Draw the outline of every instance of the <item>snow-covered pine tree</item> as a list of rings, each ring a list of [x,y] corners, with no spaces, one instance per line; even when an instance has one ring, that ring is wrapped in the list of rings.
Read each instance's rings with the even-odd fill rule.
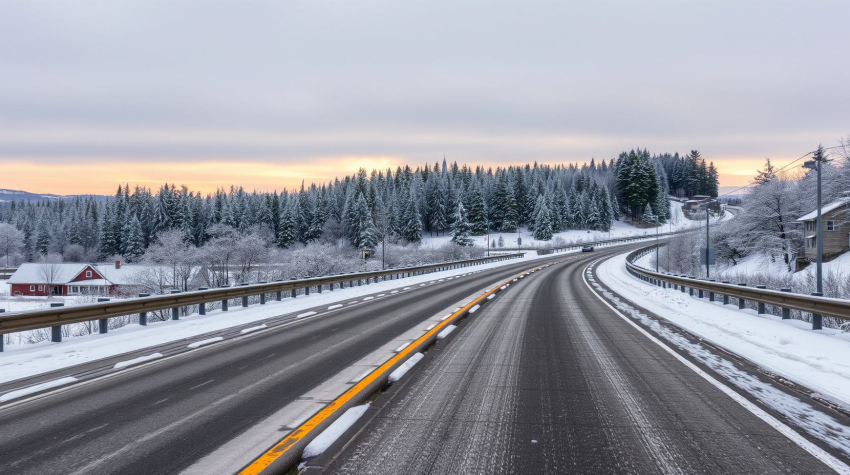
[[[145,251],[144,242],[144,238],[140,221],[135,215],[124,225],[123,230],[124,236],[122,240],[122,256],[130,262],[133,262],[142,256]]]
[[[480,236],[487,233],[487,215],[483,196],[480,184],[476,181],[473,186],[468,216],[471,228],[471,234],[474,236]]]
[[[402,227],[401,236],[410,243],[419,243],[422,239],[422,224],[418,209],[416,198],[411,189],[411,195],[407,202],[407,204],[402,221]]]
[[[533,236],[535,240],[550,241],[553,236],[552,222],[549,210],[542,195],[539,195],[537,205],[536,203],[537,213],[534,222],[534,229]]]
[[[357,239],[355,243],[351,243],[358,249],[374,249],[377,245],[377,234],[368,205],[364,196],[361,194],[357,202]]]
[[[295,217],[292,207],[297,206],[295,203],[288,203],[280,220],[278,233],[276,237],[276,246],[283,248],[287,248],[293,245],[297,240],[297,233]]]
[[[451,241],[461,246],[472,246],[474,242],[470,236],[471,232],[471,227],[468,219],[467,214],[462,202],[459,202],[455,213],[453,217],[452,236]]]
[[[656,217],[650,204],[647,204],[644,210],[643,216],[642,219],[644,222],[655,222],[655,217]]]
[[[48,247],[50,243],[50,227],[46,216],[46,212],[43,212],[38,222],[38,225],[36,229],[36,236],[34,248],[36,253],[43,255],[48,254]]]

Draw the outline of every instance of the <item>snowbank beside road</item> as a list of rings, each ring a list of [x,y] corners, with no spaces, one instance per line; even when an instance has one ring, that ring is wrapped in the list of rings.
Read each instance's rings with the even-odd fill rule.
[[[418,283],[429,282],[438,278],[447,279],[525,261],[531,261],[553,256],[538,256],[531,252],[522,259],[516,259],[422,275],[361,286],[285,299],[281,302],[271,301],[264,305],[253,305],[247,308],[233,307],[228,312],[212,311],[205,316],[195,314],[173,321],[152,322],[146,327],[133,324],[112,330],[106,335],[93,334],[75,337],[66,337],[63,343],[42,342],[33,344],[6,345],[4,353],[0,353],[0,383],[60,369],[162,344],[191,338],[201,334],[218,331],[288,314],[302,312],[315,307],[325,307],[367,295],[385,292],[403,285],[405,290],[419,289]],[[382,298],[390,298],[399,292],[393,289],[393,294]],[[308,312],[301,314],[305,317],[317,312]]]
[[[739,311],[736,305],[725,306],[720,302],[712,303],[694,298],[679,291],[652,286],[632,277],[625,269],[625,253],[600,263],[597,267],[597,275],[600,281],[622,297],[717,345],[746,358],[768,370],[819,392],[827,397],[850,407],[850,334],[830,329],[815,332],[810,329],[810,324],[797,320],[783,320],[779,317],[768,315],[757,315],[751,310]]]

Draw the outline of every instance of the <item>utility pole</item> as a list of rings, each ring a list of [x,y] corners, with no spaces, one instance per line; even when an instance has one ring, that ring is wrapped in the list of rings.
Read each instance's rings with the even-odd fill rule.
[[[822,210],[822,164],[828,161],[825,156],[823,146],[819,145],[818,149],[814,151],[813,160],[804,162],[803,168],[812,169],[816,170],[817,176],[817,212],[816,227],[817,231],[816,238],[816,253],[817,251],[816,266],[817,292],[822,296],[823,290],[822,261],[823,251]]]
[[[706,257],[705,255],[706,263],[706,279],[710,278],[710,263],[709,259],[710,255],[710,250],[709,227],[709,205],[707,202],[705,206],[706,220]]]

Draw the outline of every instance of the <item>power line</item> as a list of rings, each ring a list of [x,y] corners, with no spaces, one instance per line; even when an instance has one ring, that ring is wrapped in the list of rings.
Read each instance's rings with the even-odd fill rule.
[[[817,150],[813,150],[796,159],[777,170],[773,173],[778,173],[784,170],[791,165],[808,156],[814,153]],[[718,198],[724,196],[735,193],[743,189],[753,186],[753,183],[751,183],[731,191],[718,196]],[[839,145],[840,146],[836,146],[825,148],[823,150],[830,150],[844,147]]]

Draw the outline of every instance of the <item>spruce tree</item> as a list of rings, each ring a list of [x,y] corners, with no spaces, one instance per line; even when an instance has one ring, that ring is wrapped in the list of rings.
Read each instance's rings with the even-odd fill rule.
[[[47,219],[43,213],[38,222],[35,244],[35,250],[38,254],[45,255],[47,254],[50,241],[50,229]]]
[[[377,244],[377,234],[365,196],[361,194],[357,200],[356,209],[356,238],[352,245],[359,249],[374,249]]]
[[[280,219],[278,233],[276,237],[276,246],[283,248],[287,248],[294,244],[297,240],[297,233],[294,213],[292,209],[295,204],[289,203]]]
[[[487,216],[482,192],[479,184],[476,182],[473,186],[469,210],[468,217],[471,228],[471,234],[474,236],[480,236],[487,233]]]
[[[141,224],[138,217],[134,216],[124,225],[124,237],[122,240],[123,249],[121,255],[131,263],[143,255],[145,251],[144,242],[144,238]]]
[[[459,202],[455,213],[453,217],[452,236],[451,241],[461,246],[473,246],[473,241],[470,236],[471,232],[471,227],[468,219],[467,214],[462,202]]]
[[[541,195],[538,200],[536,207],[537,209],[537,213],[534,220],[534,227],[533,236],[535,240],[550,241],[553,236],[552,222],[549,210],[545,203],[545,201]]]
[[[423,229],[415,196],[411,195],[404,213],[402,221],[402,237],[409,242],[414,243],[419,243],[422,239],[422,231]]]

